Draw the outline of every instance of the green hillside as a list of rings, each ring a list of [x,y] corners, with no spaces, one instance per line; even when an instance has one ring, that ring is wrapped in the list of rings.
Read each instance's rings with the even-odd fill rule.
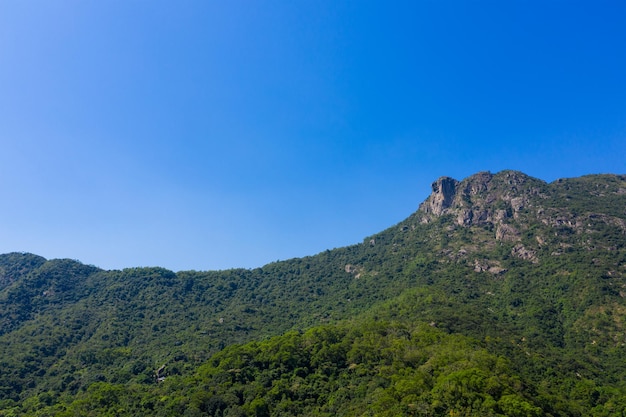
[[[172,272],[159,267],[106,271],[71,260],[46,260],[33,254],[0,254],[0,415],[410,415],[605,416],[626,414],[626,301],[626,176],[595,175],[546,183],[512,170],[495,174],[480,173],[460,181],[443,177],[433,184],[433,194],[406,220],[353,246],[325,251],[317,255],[274,263],[250,270]]]

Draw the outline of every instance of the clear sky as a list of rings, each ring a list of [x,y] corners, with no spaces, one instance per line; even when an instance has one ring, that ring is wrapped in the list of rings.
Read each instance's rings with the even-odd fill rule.
[[[431,182],[444,175],[461,179],[476,172],[515,169],[547,181],[593,173],[626,173],[626,1],[498,1],[184,0],[180,1],[130,0],[2,0],[0,10],[0,253],[25,250],[50,258],[72,258],[107,269],[141,266],[204,270],[250,267],[355,243],[404,219],[429,195]]]

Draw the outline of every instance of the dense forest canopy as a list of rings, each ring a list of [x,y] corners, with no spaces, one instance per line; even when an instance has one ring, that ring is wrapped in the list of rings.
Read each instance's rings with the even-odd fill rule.
[[[108,271],[67,259],[48,260],[29,253],[0,254],[0,416],[146,415],[225,416],[350,415],[605,416],[626,414],[626,247],[626,175],[594,175],[546,183],[511,170],[495,174],[480,173],[460,181],[443,177],[433,184],[433,194],[407,219],[354,245],[251,269],[173,272],[160,268],[135,268]]]

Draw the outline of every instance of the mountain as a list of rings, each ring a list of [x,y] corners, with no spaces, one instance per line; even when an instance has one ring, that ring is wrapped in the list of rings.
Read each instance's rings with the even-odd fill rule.
[[[626,412],[626,247],[626,175],[592,175],[547,183],[512,170],[494,174],[482,172],[460,181],[444,176],[433,183],[432,194],[405,220],[354,245],[252,269],[172,272],[158,267],[107,271],[72,260],[48,260],[32,254],[0,254],[0,415],[545,415],[615,415]]]

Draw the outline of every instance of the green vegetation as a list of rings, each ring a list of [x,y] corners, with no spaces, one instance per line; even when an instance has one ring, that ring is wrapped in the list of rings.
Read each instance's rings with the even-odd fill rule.
[[[507,171],[495,175],[481,174],[459,182],[452,205],[436,216],[423,208],[395,226],[354,245],[247,270],[173,272],[160,268],[136,268],[109,272],[71,260],[49,260],[30,254],[0,254],[0,415],[120,415],[186,415],[247,416],[314,415],[605,416],[626,414],[626,211],[626,177],[610,175],[584,177],[547,184],[518,173]]]
[[[45,408],[40,412],[68,416],[112,413],[119,416],[158,415],[316,415],[323,416],[375,414],[383,416],[406,415],[510,415],[539,416],[542,412],[528,387],[519,377],[512,375],[507,360],[488,353],[466,337],[449,335],[426,325],[409,326],[386,322],[360,321],[349,325],[315,327],[303,333],[292,331],[265,341],[230,346],[214,356],[191,377],[169,377],[156,387],[148,389],[145,385],[126,386],[101,382],[93,385],[69,404],[58,404]]]

